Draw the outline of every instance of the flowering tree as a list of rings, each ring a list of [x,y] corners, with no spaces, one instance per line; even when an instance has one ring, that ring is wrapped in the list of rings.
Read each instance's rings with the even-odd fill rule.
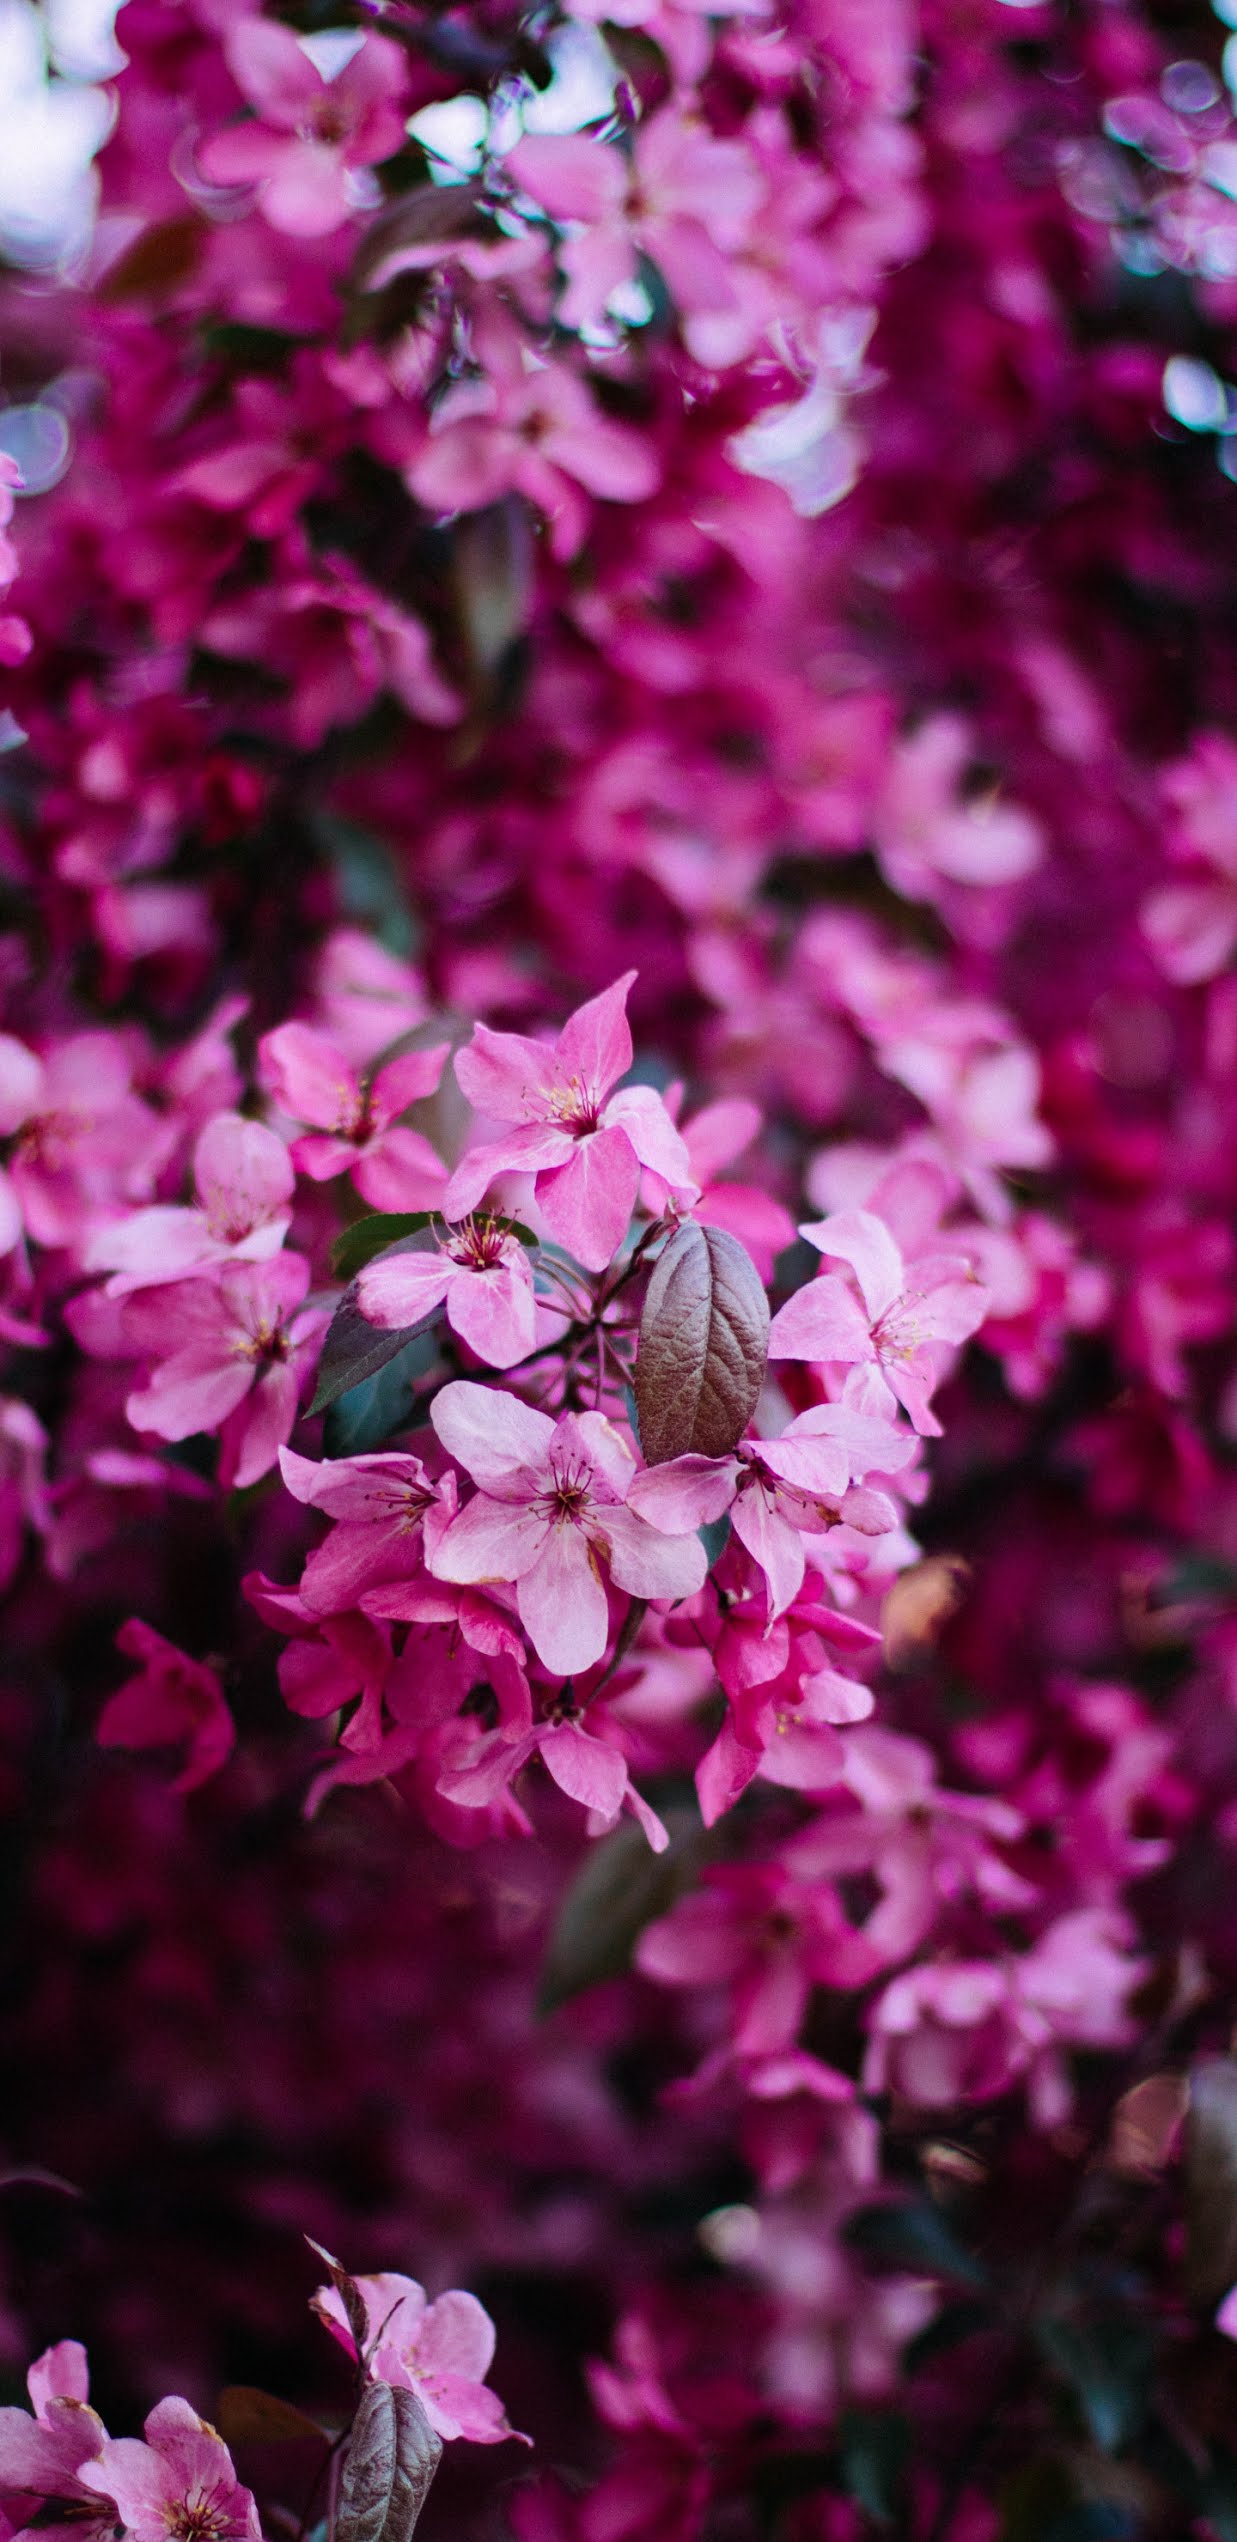
[[[1230,559],[1237,504],[1237,36],[1229,0],[606,0],[128,0],[118,18],[13,0],[0,13],[0,1523],[5,2097],[0,2134],[0,2533],[184,2542],[408,2542],[415,2526],[530,2542],[1074,2542],[1237,2533],[1237,1320],[1237,700]]]

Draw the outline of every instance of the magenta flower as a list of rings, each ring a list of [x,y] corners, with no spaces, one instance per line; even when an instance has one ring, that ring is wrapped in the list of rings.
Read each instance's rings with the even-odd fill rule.
[[[140,1671],[107,1700],[94,1732],[100,1746],[136,1749],[185,1746],[185,1763],[171,1786],[176,1791],[192,1791],[224,1765],[235,1743],[235,1724],[215,1671],[192,1659],[138,1618],[130,1618],[116,1633],[117,1648],[141,1664]]]
[[[633,1048],[625,1011],[634,971],[576,1011],[552,1045],[477,1025],[471,1042],[455,1056],[455,1070],[461,1089],[480,1112],[515,1125],[505,1137],[467,1152],[450,1179],[443,1204],[449,1218],[461,1219],[474,1210],[497,1173],[516,1170],[534,1173],[537,1202],[550,1233],[589,1270],[604,1270],[624,1237],[636,1201],[642,1165],[689,1199],[696,1193],[688,1152],[659,1095],[644,1086],[610,1092],[632,1064]]]
[[[926,1255],[907,1265],[888,1227],[870,1211],[842,1210],[819,1222],[802,1226],[800,1232],[826,1256],[847,1263],[859,1292],[844,1273],[826,1273],[797,1292],[774,1317],[770,1332],[769,1357],[872,1366],[922,1436],[940,1436],[940,1426],[929,1406],[942,1367],[932,1345],[961,1343],[980,1327],[989,1297],[963,1257]]]
[[[363,1269],[358,1278],[358,1301],[362,1314],[374,1325],[394,1330],[411,1325],[443,1303],[449,1325],[483,1361],[496,1368],[508,1368],[527,1356],[535,1341],[535,1292],[526,1248],[495,1219],[481,1215],[447,1229],[436,1255],[409,1252],[374,1261]]]
[[[255,2500],[237,2478],[229,2451],[214,2429],[182,2398],[170,2397],[158,2403],[145,2420],[145,2440],[109,2437],[81,2474],[84,2486],[111,2500],[133,2542],[262,2542]]]
[[[212,1280],[193,1278],[134,1302],[128,1309],[128,1332],[138,1348],[157,1361],[144,1386],[130,1395],[125,1408],[133,1426],[174,1442],[202,1432],[223,1432],[221,1478],[226,1485],[247,1486],[269,1471],[296,1418],[301,1383],[330,1311],[304,1305],[310,1269],[302,1256],[284,1253],[265,1264],[230,1263]]]
[[[435,1576],[461,1583],[514,1582],[520,1620],[544,1666],[562,1678],[586,1670],[603,1657],[610,1629],[603,1565],[619,1589],[645,1599],[680,1599],[702,1586],[706,1569],[704,1550],[696,1537],[667,1538],[625,1505],[634,1472],[629,1453],[612,1425],[599,1413],[565,1414],[557,1422],[505,1391],[457,1380],[444,1387],[432,1402],[431,1420],[444,1445],[480,1487],[434,1549],[428,1565]]]
[[[448,1047],[446,1042],[400,1055],[365,1079],[328,1037],[309,1026],[294,1021],[266,1035],[259,1049],[260,1072],[269,1093],[292,1118],[312,1124],[312,1133],[294,1140],[293,1163],[313,1181],[324,1181],[350,1169],[360,1195],[377,1211],[416,1210],[434,1206],[441,1197],[446,1171],[427,1138],[400,1122],[400,1114],[437,1087]]]
[[[439,2437],[491,2444],[512,2437],[531,2442],[509,2426],[501,2403],[484,2382],[494,2355],[495,2332],[484,2306],[468,2291],[451,2289],[430,2303],[420,2283],[392,2271],[357,2277],[366,2312],[368,2370],[375,2379],[415,2392]],[[336,2287],[319,2287],[311,2302],[321,2321],[352,2358],[358,2352]]]
[[[358,202],[349,174],[391,156],[405,140],[401,102],[407,81],[399,51],[381,37],[369,34],[334,79],[326,79],[291,30],[271,19],[253,15],[234,18],[223,37],[229,68],[258,120],[240,122],[210,136],[198,149],[201,171],[213,185],[258,184],[262,213],[274,229],[298,238],[318,238],[338,229]]]
[[[85,1249],[85,1267],[110,1271],[106,1294],[114,1297],[209,1270],[230,1260],[267,1260],[280,1249],[291,1221],[286,1209],[295,1189],[295,1172],[284,1142],[263,1126],[228,1110],[205,1123],[194,1148],[193,1167],[197,1206],[152,1205],[119,1218],[92,1238]]]

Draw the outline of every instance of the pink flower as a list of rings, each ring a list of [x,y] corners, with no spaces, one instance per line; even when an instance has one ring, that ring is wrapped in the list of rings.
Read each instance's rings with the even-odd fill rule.
[[[525,136],[505,159],[506,172],[556,219],[572,225],[559,251],[567,285],[558,308],[562,324],[572,328],[597,326],[615,289],[635,278],[640,252],[658,266],[673,298],[683,310],[730,310],[737,300],[729,260],[744,245],[765,190],[762,177],[743,141],[720,139],[668,107],[638,126],[630,159],[618,148],[583,135]]]
[[[557,1422],[507,1392],[457,1380],[444,1387],[434,1399],[430,1417],[442,1443],[480,1487],[433,1551],[429,1565],[436,1577],[461,1583],[514,1582],[519,1617],[544,1665],[555,1675],[568,1678],[602,1659],[609,1635],[609,1613],[602,1566],[628,1595],[653,1600],[688,1597],[703,1584],[707,1563],[697,1538],[667,1539],[625,1506],[633,1471],[630,1453],[610,1423],[597,1413],[565,1414]]]
[[[146,1385],[130,1395],[125,1408],[133,1426],[174,1442],[205,1431],[223,1431],[221,1478],[225,1485],[248,1486],[269,1471],[296,1418],[301,1381],[329,1316],[327,1308],[303,1308],[310,1268],[302,1256],[283,1253],[266,1264],[230,1263],[212,1280],[192,1279],[133,1302],[127,1310],[127,1329],[138,1350],[157,1361]]]
[[[1167,845],[1169,856],[1188,869],[1182,880],[1165,882],[1150,897],[1142,909],[1142,925],[1164,974],[1184,986],[1213,978],[1226,969],[1237,946],[1237,826],[1233,806],[1237,747],[1220,733],[1204,733],[1196,739],[1190,756],[1168,769],[1160,785],[1171,819]]]
[[[483,377],[462,381],[449,388],[433,411],[422,449],[404,468],[406,483],[421,503],[440,513],[470,511],[488,506],[512,490],[523,494],[549,521],[551,548],[560,559],[574,555],[583,540],[590,514],[581,492],[620,503],[643,503],[657,490],[660,469],[652,444],[629,426],[611,421],[600,412],[585,383],[563,365],[539,362],[530,357],[501,362]]]
[[[237,2478],[229,2451],[217,2433],[180,2397],[170,2397],[158,2403],[145,2420],[145,2440],[108,2438],[81,2474],[84,2486],[114,2502],[118,2518],[135,2542],[215,2542],[262,2542],[255,2500]]]
[[[757,1105],[743,1098],[724,1099],[708,1105],[680,1124],[678,1117],[678,1090],[672,1086],[666,1094],[667,1108],[681,1130],[694,1182],[699,1186],[699,1197],[692,1205],[692,1215],[702,1222],[727,1229],[745,1245],[764,1281],[771,1280],[775,1256],[793,1243],[796,1227],[784,1207],[759,1186],[721,1179],[722,1169],[743,1153],[759,1135],[763,1117]],[[671,1197],[670,1187],[646,1170],[644,1199],[651,1211],[665,1210]]]
[[[642,1164],[688,1197],[696,1193],[687,1150],[659,1095],[644,1086],[610,1094],[632,1063],[632,1041],[625,1011],[634,971],[576,1011],[552,1045],[477,1025],[471,1042],[455,1056],[455,1073],[465,1095],[484,1114],[517,1125],[503,1138],[467,1152],[450,1179],[444,1199],[446,1214],[456,1220],[472,1212],[497,1173],[516,1170],[534,1173],[536,1200],[551,1234],[589,1270],[604,1270],[624,1237],[636,1201]]]
[[[132,1063],[122,1036],[100,1031],[74,1035],[52,1047],[42,1060],[12,1036],[0,1035],[0,1135],[16,1135],[7,1181],[0,1195],[0,1251],[16,1243],[21,1220],[36,1242],[50,1247],[75,1244],[120,1204],[146,1198],[169,1143],[164,1126],[132,1089]]]
[[[14,2519],[5,2528],[13,2536],[33,2530],[63,2542],[109,2542],[117,2520],[110,2501],[100,2500],[81,2480],[82,2467],[98,2455],[107,2438],[103,2423],[88,2403],[87,2353],[78,2341],[65,2340],[46,2350],[31,2366],[26,2380],[35,2415],[15,2407],[0,2408],[0,2493]],[[17,2502],[29,2500],[29,2513]]]
[[[702,1885],[642,1932],[636,1950],[636,1964],[643,1974],[673,1986],[729,1985],[735,1990],[729,2040],[740,2056],[763,2056],[793,2048],[814,1983],[851,1987],[869,1982],[880,1962],[848,1924],[834,1890],[826,1883],[796,1881],[779,1863],[765,1863],[710,1869]]]
[[[923,1436],[940,1436],[940,1426],[930,1408],[930,1397],[941,1372],[933,1344],[958,1345],[979,1328],[987,1308],[987,1294],[963,1258],[946,1255],[921,1257],[908,1266],[884,1222],[867,1210],[844,1210],[799,1231],[825,1255],[848,1264],[860,1295],[845,1274],[828,1272],[796,1293],[772,1320],[769,1357],[845,1364],[870,1363]]]
[[[1001,801],[995,793],[964,795],[962,786],[972,754],[970,734],[960,716],[942,714],[931,717],[897,746],[875,810],[873,825],[875,850],[883,872],[896,891],[911,900],[939,900],[942,882],[973,886],[1010,884],[1023,878],[1041,862],[1044,841],[1038,824],[1026,811]]]
[[[267,1260],[281,1248],[291,1220],[284,1209],[295,1189],[295,1173],[284,1142],[262,1125],[231,1111],[216,1114],[201,1130],[192,1157],[197,1207],[156,1205],[136,1211],[101,1230],[85,1247],[85,1268],[111,1271],[105,1292],[111,1297],[207,1271],[230,1260]]]
[[[333,80],[324,77],[291,30],[268,18],[250,15],[232,19],[224,39],[229,68],[258,121],[237,123],[209,137],[197,151],[200,169],[213,185],[259,184],[261,210],[273,228],[298,238],[317,238],[338,229],[358,202],[348,174],[393,155],[405,139],[401,104],[407,80],[399,51],[381,37],[369,34]]]
[[[446,1171],[427,1138],[400,1123],[400,1114],[437,1087],[448,1048],[446,1041],[393,1058],[366,1079],[327,1036],[307,1025],[293,1022],[266,1035],[259,1050],[260,1074],[269,1093],[292,1117],[313,1124],[313,1132],[294,1141],[291,1154],[298,1170],[319,1182],[351,1169],[357,1190],[375,1211],[415,1210],[436,1205],[441,1196]]]
[[[664,1852],[670,1841],[664,1824],[631,1783],[627,1763],[621,1751],[559,1705],[541,1723],[523,1727],[511,1712],[509,1720],[468,1747],[454,1736],[435,1778],[439,1796],[467,1811],[489,1808],[508,1792],[513,1778],[537,1754],[558,1787],[591,1814],[598,1832],[608,1832],[625,1806],[637,1820],[654,1852]]]
[[[189,1792],[221,1769],[235,1743],[235,1725],[215,1671],[190,1658],[139,1618],[132,1618],[119,1628],[115,1643],[125,1655],[141,1662],[140,1673],[126,1682],[105,1704],[94,1733],[101,1746],[133,1749],[186,1744],[186,1761],[171,1788]]]
[[[441,1529],[445,1513],[434,1484],[418,1457],[398,1452],[382,1452],[317,1463],[282,1447],[278,1458],[285,1486],[305,1506],[321,1510],[336,1522],[329,1537],[310,1556],[300,1582],[300,1595],[313,1614],[332,1614],[355,1605],[363,1592],[387,1580],[404,1578],[418,1561],[423,1525],[430,1511],[437,1512]],[[449,1517],[454,1503],[447,1498],[445,1512]]]
[[[743,1440],[730,1457],[718,1460],[688,1454],[636,1475],[628,1495],[629,1506],[669,1535],[684,1535],[730,1511],[734,1531],[766,1576],[770,1622],[790,1606],[802,1585],[806,1564],[803,1534],[816,1535],[840,1521],[876,1533],[898,1523],[894,1505],[877,1492],[855,1493],[849,1487],[872,1470],[891,1474],[906,1464],[914,1453],[914,1440],[890,1422],[873,1419],[842,1405],[823,1405],[799,1415],[776,1440]]]
[[[535,1292],[526,1248],[497,1219],[480,1215],[448,1229],[436,1255],[408,1252],[371,1262],[359,1275],[357,1296],[361,1312],[372,1324],[393,1330],[409,1326],[444,1303],[448,1323],[479,1357],[493,1367],[508,1368],[527,1356],[535,1342]]]
[[[494,2327],[482,2304],[467,2290],[450,2290],[431,2303],[420,2283],[392,2271],[356,2278],[366,2311],[366,2361],[372,2378],[415,2392],[439,2437],[491,2444],[509,2437],[531,2442],[510,2427],[499,2399],[485,2384],[495,2348]],[[339,2294],[333,2286],[323,2286],[311,2298],[314,2311],[350,2357],[358,2354]]]

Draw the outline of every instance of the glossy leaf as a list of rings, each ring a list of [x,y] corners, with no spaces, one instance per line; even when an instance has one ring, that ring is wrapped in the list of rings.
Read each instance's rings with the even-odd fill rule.
[[[719,1457],[728,1453],[741,1437],[755,1407],[765,1373],[770,1315],[767,1298],[755,1267],[744,1247],[727,1231],[690,1222],[681,1227],[660,1254],[649,1281],[641,1317],[635,1384],[641,1446],[651,1466],[688,1453]]]
[[[660,1856],[652,1852],[641,1829],[630,1820],[590,1847],[582,1866],[563,1897],[546,1952],[538,1994],[538,2009],[546,2015],[592,1986],[625,1971],[643,1927],[665,1913],[694,1881],[709,1849],[707,1836],[693,1815],[682,1811],[667,1814],[672,1843]]]
[[[319,1361],[316,1390],[310,1408],[311,1415],[323,1410],[392,1362],[411,1339],[430,1329],[441,1310],[437,1306],[405,1329],[389,1330],[372,1325],[360,1311],[355,1277],[343,1294],[327,1331]],[[408,1235],[395,1244],[377,1248],[392,1253],[435,1251],[436,1245],[427,1220],[422,1230]]]
[[[341,2477],[334,2542],[409,2542],[442,2455],[442,2444],[414,2392],[379,2382],[367,2384],[355,2417]]]
[[[331,1265],[336,1275],[350,1281],[381,1252],[397,1250],[403,1239],[426,1230],[432,1223],[431,1212],[399,1213],[375,1212],[362,1217],[346,1229],[334,1241],[331,1248]]]

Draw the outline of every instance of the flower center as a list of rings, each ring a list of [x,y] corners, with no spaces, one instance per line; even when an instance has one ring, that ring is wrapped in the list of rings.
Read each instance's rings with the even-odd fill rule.
[[[481,1271],[498,1266],[503,1261],[506,1241],[506,1229],[503,1221],[486,1215],[470,1216],[452,1231],[444,1246],[451,1259],[463,1266]]]
[[[588,1512],[591,1499],[591,1473],[588,1467],[568,1456],[561,1461],[551,1460],[552,1483],[541,1497],[541,1513],[554,1525],[581,1524]]]
[[[578,1077],[573,1076],[563,1084],[550,1089],[545,1098],[547,1116],[577,1137],[591,1134],[599,1127],[600,1098],[594,1091],[586,1087]]]

